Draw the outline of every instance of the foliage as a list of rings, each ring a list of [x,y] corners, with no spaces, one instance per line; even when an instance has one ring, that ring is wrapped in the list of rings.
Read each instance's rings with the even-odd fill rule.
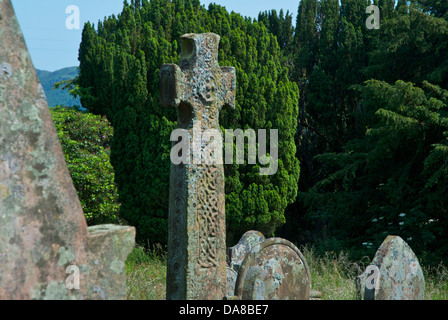
[[[73,87],[85,107],[97,114],[106,115],[115,130],[111,159],[116,171],[123,216],[137,227],[139,241],[164,242],[166,238],[166,215],[168,210],[169,156],[169,136],[176,123],[176,110],[163,109],[159,104],[159,67],[165,63],[178,63],[180,50],[178,38],[184,33],[213,31],[221,35],[219,64],[237,67],[237,110],[222,112],[220,123],[226,129],[277,128],[281,134],[279,172],[273,177],[258,176],[258,166],[242,165],[225,166],[228,241],[233,244],[246,230],[257,229],[269,236],[273,233],[299,243],[318,243],[317,250],[347,250],[356,258],[372,255],[388,233],[402,236],[425,262],[436,264],[447,257],[447,188],[448,14],[447,2],[439,0],[374,0],[381,13],[380,30],[366,28],[366,8],[372,0],[299,0],[295,27],[290,12],[261,11],[256,22],[213,4],[206,9],[196,0],[144,0],[125,3],[122,13],[99,22],[97,27],[86,23],[80,48],[80,75]]]
[[[322,250],[348,250],[357,257],[372,255],[388,234],[398,234],[408,241],[419,257],[433,263],[445,260],[448,247],[444,242],[446,225],[446,90],[448,86],[448,27],[445,1],[430,0],[410,1],[375,0],[381,11],[381,23],[379,31],[367,29],[365,23],[368,16],[365,11],[371,0],[303,0],[299,4],[293,45],[282,54],[292,56],[291,77],[298,85],[301,92],[299,107],[298,132],[296,136],[297,155],[301,163],[300,192],[296,202],[286,210],[287,224],[280,235],[301,243],[317,242]]]
[[[82,112],[72,108],[55,107],[50,109],[53,119],[65,157],[66,162],[81,203],[88,224],[92,225],[112,223],[120,223],[117,189],[114,180],[114,171],[109,161],[110,145],[113,134],[113,130],[107,120],[92,114]]]
[[[78,82],[82,105],[90,111],[107,117],[113,126],[115,134],[111,146],[111,160],[116,172],[116,180],[122,204],[120,214],[136,228],[138,242],[167,243],[167,226],[169,170],[170,134],[175,127],[177,110],[162,108],[159,103],[159,69],[165,63],[178,63],[180,56],[179,38],[186,33],[215,32],[221,36],[219,62],[221,66],[235,66],[237,74],[236,110],[222,112],[220,122],[224,129],[279,129],[279,170],[275,176],[259,176],[259,167],[252,165],[231,165],[225,167],[226,187],[227,237],[229,243],[233,242],[249,229],[256,229],[271,235],[277,228],[285,223],[284,213],[287,206],[296,199],[299,175],[299,162],[295,155],[294,137],[296,130],[298,91],[297,86],[288,80],[287,69],[281,65],[282,54],[276,38],[262,23],[254,22],[233,12],[229,13],[221,6],[212,3],[206,10],[199,1],[175,0],[142,0],[124,4],[122,13],[99,22],[96,28],[89,23],[85,24],[79,52],[80,74]]]
[[[447,92],[443,91],[444,100],[437,99],[440,88],[427,84],[428,93],[410,83],[398,81],[394,86],[380,81],[370,80],[363,86],[355,87],[361,92],[363,113],[357,115],[367,128],[363,137],[348,141],[343,152],[321,154],[315,158],[322,164],[326,177],[317,183],[304,198],[310,213],[327,216],[328,222],[329,236],[342,240],[343,247],[348,247],[353,252],[360,251],[364,243],[372,243],[371,247],[374,251],[389,234],[398,235],[409,242],[412,248],[418,252],[421,259],[440,259],[445,256],[448,248],[439,240],[447,237],[448,217],[446,209],[447,202],[448,164],[448,107],[446,97]],[[339,235],[350,233],[350,238],[341,239]]]

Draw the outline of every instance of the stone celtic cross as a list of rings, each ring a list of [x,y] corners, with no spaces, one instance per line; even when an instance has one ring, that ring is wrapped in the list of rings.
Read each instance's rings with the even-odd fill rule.
[[[201,161],[190,161],[186,163],[172,164],[170,176],[170,202],[168,228],[167,300],[211,300],[224,298],[226,290],[226,259],[224,166],[219,163],[205,163]],[[161,97],[161,105],[178,107],[178,128],[184,129],[193,140],[189,151],[192,156],[206,147],[202,139],[202,133],[211,130],[217,130],[222,137],[219,125],[219,114],[222,107],[235,107],[235,94],[236,82],[235,69],[231,67],[220,67],[218,63],[218,52],[220,37],[212,33],[204,34],[187,34],[182,37],[182,52],[179,66],[172,64],[162,66],[160,73]],[[194,131],[199,129],[200,133],[199,137]]]

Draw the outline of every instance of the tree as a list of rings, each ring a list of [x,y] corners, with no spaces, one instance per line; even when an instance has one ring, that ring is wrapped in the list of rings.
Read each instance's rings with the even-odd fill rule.
[[[137,228],[137,240],[142,243],[167,243],[167,224],[170,157],[170,135],[175,126],[177,110],[162,108],[159,103],[159,69],[165,63],[178,63],[180,56],[179,35],[187,33],[215,32],[221,36],[219,64],[235,66],[238,80],[235,110],[222,113],[220,121],[223,129],[279,129],[279,170],[275,176],[259,176],[259,167],[250,164],[225,166],[228,243],[232,243],[249,229],[257,229],[269,235],[285,222],[284,212],[287,206],[295,200],[299,176],[299,162],[295,157],[294,135],[296,131],[297,105],[299,95],[297,86],[288,80],[288,70],[281,65],[282,54],[276,37],[267,30],[263,23],[254,22],[235,13],[229,13],[221,6],[212,4],[206,9],[197,1],[175,0],[125,2],[122,14],[106,18],[95,31],[88,23],[84,28],[79,57],[80,63],[79,87],[83,106],[97,114],[105,115],[114,126],[114,136],[111,146],[111,161],[115,169],[121,205],[120,215]]]
[[[430,109],[432,120],[445,117],[442,107],[437,113],[431,103],[444,104],[444,92],[447,88],[447,22],[444,13],[445,6],[436,1],[401,1],[385,0],[373,1],[381,9],[381,29],[371,31],[365,27],[365,9],[371,1],[349,0],[340,1],[320,0],[302,0],[299,6],[295,39],[300,39],[293,48],[295,59],[293,78],[301,90],[299,126],[296,142],[302,168],[298,199],[289,207],[286,214],[288,223],[284,236],[299,242],[316,242],[326,249],[347,249],[364,256],[367,251],[359,244],[366,243],[379,244],[383,239],[383,232],[395,232],[395,228],[384,228],[386,210],[395,222],[388,220],[386,225],[403,222],[408,229],[412,222],[398,221],[402,213],[414,218],[415,233],[422,244],[417,250],[433,250],[434,256],[442,257],[444,233],[428,232],[427,221],[439,221],[441,225],[430,223],[434,227],[444,225],[441,218],[432,218],[432,211],[444,212],[443,184],[429,183],[431,175],[443,182],[445,142],[442,129],[433,123],[429,132],[438,134],[430,140],[427,132],[422,133],[427,140],[419,142],[412,132],[412,120],[428,124],[430,120],[411,115],[394,114],[393,118],[402,121],[403,129],[386,126],[379,120],[381,116],[391,116],[392,103],[403,104],[397,97],[403,98],[407,109],[418,108]],[[390,154],[387,147],[381,144],[386,141],[409,147],[418,143],[426,147],[418,151],[402,149],[393,156],[402,156],[399,163],[381,157]],[[430,169],[419,170],[436,159],[438,163]],[[370,134],[381,126],[384,137]],[[378,159],[373,160],[371,150],[377,150]],[[417,157],[403,158],[405,151]],[[412,232],[408,230],[401,234],[410,238]],[[417,170],[412,175],[400,169]],[[402,199],[398,204],[390,205],[397,198]],[[416,101],[408,101],[408,95],[415,97]],[[374,230],[371,220],[378,221]],[[413,181],[414,174],[418,175],[418,181]],[[365,83],[369,79],[382,80]],[[405,120],[411,121],[405,127]],[[384,206],[385,201],[392,207]],[[435,145],[433,150],[429,140]],[[409,207],[403,205],[408,200]],[[403,180],[397,178],[400,173]]]
[[[421,4],[425,11],[433,16],[440,18],[445,18],[443,19],[448,20],[448,4],[446,1],[442,0],[420,0],[420,4]]]
[[[345,146],[343,152],[322,154],[317,157],[326,173],[326,178],[318,182],[305,197],[305,202],[310,213],[328,216],[328,243],[351,249],[352,253],[364,253],[361,243],[373,243],[372,250],[376,250],[387,235],[396,234],[409,241],[416,252],[426,260],[442,259],[448,248],[440,239],[446,238],[446,197],[447,161],[448,108],[446,99],[448,92],[428,83],[424,83],[426,92],[410,83],[399,81],[393,85],[371,79],[363,86],[355,86],[361,95],[363,112],[357,115],[366,126],[365,134],[362,138],[349,141]],[[343,240],[342,234],[351,234]]]
[[[275,10],[260,12],[258,16],[258,22],[262,22],[267,28],[269,32],[270,32],[277,37],[277,40],[281,50],[286,51],[290,51],[294,38],[294,27],[292,23],[292,14],[288,11],[284,13],[283,9],[281,9],[278,15]]]
[[[386,81],[392,83],[400,79],[420,84],[425,80],[448,89],[448,41],[447,37],[448,31],[448,24],[447,20],[436,18],[413,7],[403,11],[397,5],[397,12],[403,12],[392,19],[385,21],[382,25],[376,45],[370,52],[369,64],[363,72],[368,77]]]

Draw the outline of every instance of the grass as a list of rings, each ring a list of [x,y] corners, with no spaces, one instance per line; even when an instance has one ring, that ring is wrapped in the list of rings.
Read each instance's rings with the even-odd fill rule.
[[[429,268],[431,267],[424,267],[423,270],[425,276],[426,282],[426,287],[425,300],[448,300],[448,267],[440,263],[437,267]]]
[[[323,255],[318,255],[312,247],[305,246],[300,249],[306,260],[310,270],[312,281],[312,289],[320,292],[322,300],[357,300],[357,292],[354,279],[363,272],[371,261],[367,258],[357,262],[350,261],[348,253],[342,252],[338,253],[328,252]],[[137,246],[129,256],[126,264],[128,300],[164,300],[166,295],[166,251],[160,246],[156,246],[149,250]],[[426,283],[425,300],[448,300],[448,267],[441,264],[436,267],[423,267]]]
[[[127,300],[164,300],[166,295],[166,254],[161,246],[156,246],[149,250],[136,246],[129,256],[126,263],[127,283]]]
[[[313,248],[304,246],[300,249],[310,269],[312,289],[320,292],[322,300],[357,300],[357,292],[354,279],[363,272],[364,264],[351,262],[347,253],[342,252],[338,254],[331,252],[326,252],[324,256],[317,255]]]

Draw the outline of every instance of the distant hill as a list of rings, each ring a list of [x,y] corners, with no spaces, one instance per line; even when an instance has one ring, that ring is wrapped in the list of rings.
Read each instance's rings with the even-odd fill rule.
[[[58,105],[67,106],[72,107],[76,105],[81,106],[79,99],[75,99],[69,94],[68,90],[57,89],[53,89],[53,85],[58,82],[65,80],[69,80],[75,78],[78,74],[78,67],[68,67],[53,72],[36,69],[39,79],[44,89],[47,99],[49,107],[54,107]]]

